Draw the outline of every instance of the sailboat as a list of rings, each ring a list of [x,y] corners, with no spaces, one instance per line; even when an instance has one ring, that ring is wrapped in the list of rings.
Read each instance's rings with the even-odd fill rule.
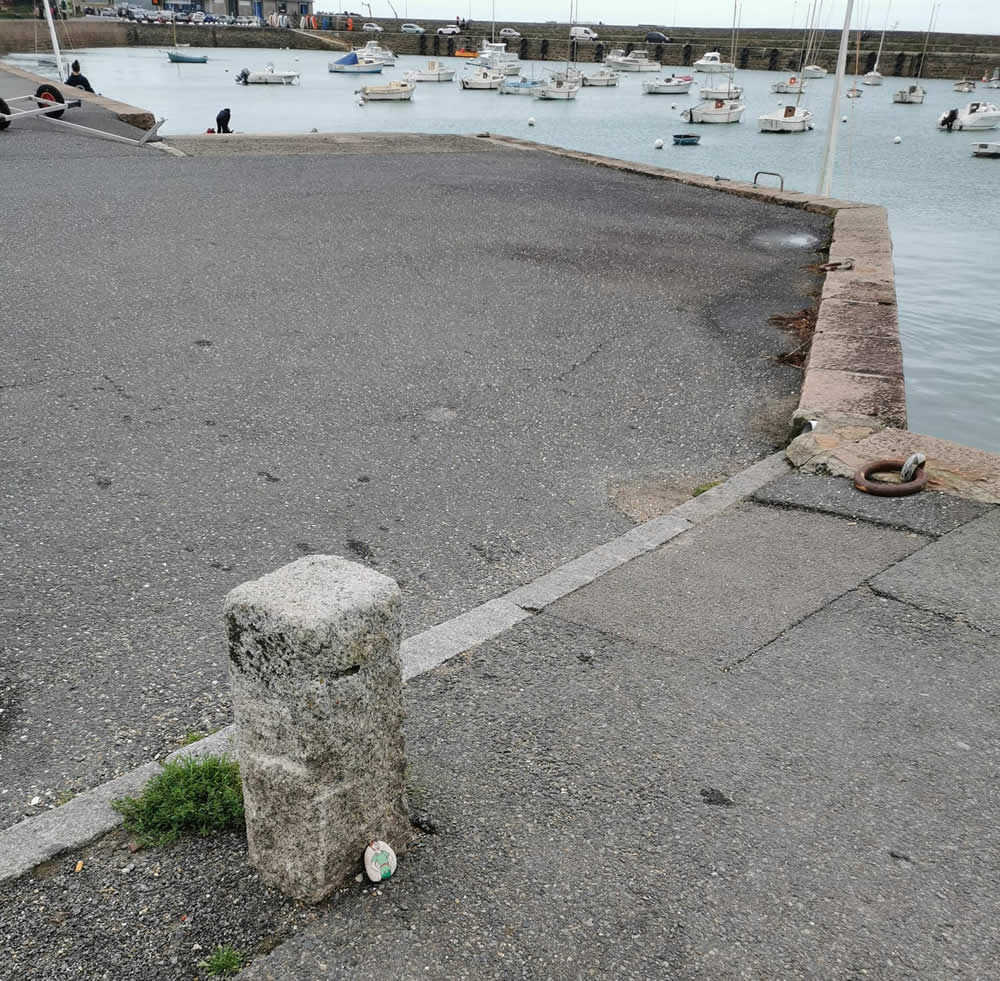
[[[893,104],[923,104],[926,94],[926,89],[918,83],[914,83],[893,93]],[[926,57],[929,39],[940,3],[933,5],[917,73],[917,80],[921,77]]]
[[[989,80],[985,85],[986,88],[996,89],[1000,89],[1000,67],[995,67],[992,75]]]
[[[173,49],[167,51],[168,59],[172,63],[204,64],[208,60],[206,55],[195,55],[180,51],[179,47],[190,47],[190,44],[179,45],[177,41],[176,28],[176,20],[172,18],[171,21],[173,29]]]
[[[702,60],[702,67],[698,69],[699,62],[694,63],[697,70],[710,72],[709,84],[699,89],[699,96],[706,101],[729,101],[742,99],[743,88],[734,84],[734,75],[736,70],[735,59],[737,36],[738,0],[734,0],[731,42],[730,62],[721,63],[718,59],[718,52],[708,52]],[[726,75],[725,82],[716,85],[714,76],[716,72]],[[715,54],[715,68],[705,66],[704,62]],[[742,113],[742,109],[735,120],[727,118],[723,121],[738,121]],[[690,122],[699,121],[691,117]],[[727,110],[726,117],[732,114]]]
[[[799,77],[805,79],[816,79],[826,77],[828,73],[826,69],[815,63],[806,64],[809,59],[815,57],[822,42],[822,37],[825,32],[821,31],[818,40],[816,35],[817,27],[821,22],[822,18],[823,0],[813,0],[811,12],[807,17],[807,21],[810,25],[801,59]]]
[[[891,9],[891,0],[887,8],[886,19],[880,39],[878,51],[873,69],[865,74],[862,79],[862,84],[869,86],[876,86],[883,84],[883,76],[878,70],[879,63],[883,47],[885,34],[888,23],[889,12]]]
[[[575,64],[571,66],[570,55],[574,47],[573,34],[572,28],[575,24],[574,0],[571,0],[570,11],[570,35],[568,44],[566,65],[563,71],[553,73],[551,80],[538,87],[534,93],[535,97],[544,100],[559,100],[564,101],[575,100],[581,85],[582,73],[577,70]]]
[[[794,105],[780,106],[774,111],[761,114],[758,118],[758,125],[760,132],[784,133],[805,132],[813,129],[813,114],[810,110],[800,107],[800,101],[806,84],[804,79],[793,77],[784,83],[777,83],[771,86],[773,92],[793,92],[797,95]],[[815,19],[818,15],[818,6],[814,2],[810,7],[804,32],[803,47],[800,64],[806,60],[808,52],[808,40],[815,31]]]

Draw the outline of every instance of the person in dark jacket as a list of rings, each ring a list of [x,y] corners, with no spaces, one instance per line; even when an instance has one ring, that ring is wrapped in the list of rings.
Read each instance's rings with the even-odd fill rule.
[[[80,88],[93,94],[94,90],[91,86],[88,79],[80,73],[80,64],[78,60],[74,60],[71,66],[71,73],[66,80],[66,84],[72,87]]]
[[[217,114],[216,121],[216,132],[220,134],[229,134],[233,132],[229,127],[231,113],[229,108],[225,108]]]

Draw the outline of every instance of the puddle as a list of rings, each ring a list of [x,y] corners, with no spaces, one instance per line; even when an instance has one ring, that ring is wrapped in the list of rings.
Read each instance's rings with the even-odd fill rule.
[[[794,249],[815,250],[819,248],[822,243],[819,237],[809,232],[775,229],[761,232],[753,237],[751,244],[759,248],[767,250],[777,250]]]

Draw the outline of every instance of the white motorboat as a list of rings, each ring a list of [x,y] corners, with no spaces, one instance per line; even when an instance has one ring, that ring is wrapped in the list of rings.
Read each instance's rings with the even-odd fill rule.
[[[468,90],[497,90],[506,77],[504,73],[484,67],[480,67],[471,73],[460,78],[461,88]]]
[[[826,77],[828,74],[827,70],[817,65],[807,65],[802,68],[802,76],[807,79],[813,79]]]
[[[273,64],[268,64],[263,72],[251,72],[245,68],[235,77],[235,81],[239,84],[247,85],[252,84],[291,84],[300,79],[300,74],[296,72],[275,70]]]
[[[583,75],[582,80],[583,86],[604,87],[611,87],[618,86],[620,77],[617,73],[606,68],[602,68],[588,75]]]
[[[578,85],[582,85],[583,72],[573,66],[551,72],[551,78],[554,80],[560,80],[574,83]]]
[[[684,94],[688,93],[694,81],[693,76],[679,76],[671,75],[662,79],[656,79],[642,83],[642,89],[647,94]]]
[[[382,73],[383,64],[370,58],[360,56],[354,51],[335,61],[328,63],[328,71],[332,73],[365,74]]]
[[[897,104],[923,104],[926,94],[926,90],[918,84],[912,84],[907,87],[893,92],[893,102]]]
[[[983,157],[1000,158],[1000,142],[985,142],[981,143],[972,143],[972,155],[976,157]]]
[[[725,84],[707,86],[703,87],[699,90],[699,95],[703,100],[726,99],[740,99],[743,95],[743,87],[733,84],[732,75]]]
[[[575,99],[580,87],[577,83],[558,79],[554,79],[541,85],[534,93],[536,98],[547,100],[570,100]]]
[[[705,72],[728,73],[734,73],[736,69],[735,64],[728,62],[723,62],[719,51],[709,51],[701,58],[694,62],[693,66],[696,71]]]
[[[604,66],[612,67],[612,63],[625,57],[626,56],[626,52],[624,48],[612,48],[606,55],[603,62]]]
[[[782,133],[803,132],[813,129],[813,113],[809,110],[792,105],[788,105],[769,113],[765,113],[759,116],[758,123],[761,132],[773,132]]]
[[[485,67],[506,76],[519,76],[521,69],[521,63],[516,59],[512,60],[502,55],[493,54],[487,59]]]
[[[991,77],[985,84],[985,88],[1000,89],[1000,67],[995,68]]]
[[[436,60],[429,60],[425,68],[408,71],[404,73],[404,78],[413,82],[450,82],[456,77],[456,68],[451,68]]]
[[[520,60],[517,55],[507,51],[506,42],[494,42],[483,39],[476,57],[472,59],[469,64],[495,68],[499,64],[516,63]]]
[[[358,91],[364,102],[373,101],[411,101],[415,88],[415,83],[407,80],[394,80],[387,83],[364,86]]]
[[[609,55],[605,62],[606,66],[617,71],[640,72],[660,72],[662,65],[658,62],[650,59],[647,52],[643,49],[636,49],[626,54]]]
[[[988,130],[996,128],[1000,123],[1000,108],[992,103],[980,102],[972,102],[961,108],[954,108],[942,114],[937,123],[938,129],[954,130]]]
[[[522,76],[515,80],[505,77],[502,79],[498,90],[500,94],[527,95],[532,97],[544,82],[542,79],[529,79]]]
[[[385,66],[391,67],[395,65],[396,57],[392,51],[382,47],[377,40],[370,40],[363,46],[358,48],[354,48],[353,52],[361,58],[366,58],[380,63]]]
[[[779,94],[799,94],[803,92],[806,87],[807,83],[805,79],[794,75],[787,78],[771,84],[770,88],[772,93]]]
[[[716,99],[709,101],[705,101],[681,112],[681,117],[691,123],[739,123],[746,107],[743,102],[736,100]]]
[[[974,91],[976,87],[976,83],[972,80],[964,79],[953,83],[953,90],[959,93],[968,94]]]

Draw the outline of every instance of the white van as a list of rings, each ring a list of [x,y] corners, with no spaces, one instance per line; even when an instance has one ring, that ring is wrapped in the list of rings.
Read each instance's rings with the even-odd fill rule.
[[[593,30],[588,27],[582,26],[572,26],[570,34],[570,40],[595,40],[599,37]]]

